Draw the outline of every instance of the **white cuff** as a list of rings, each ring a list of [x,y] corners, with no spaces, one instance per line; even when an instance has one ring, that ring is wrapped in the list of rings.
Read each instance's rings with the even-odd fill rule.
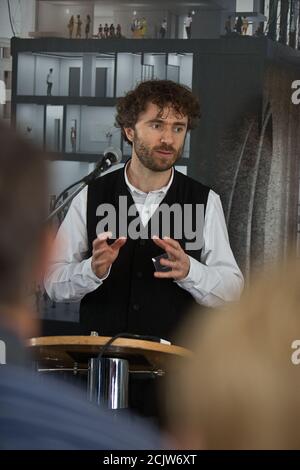
[[[190,263],[190,267],[189,271],[187,275],[184,279],[177,281],[175,281],[180,287],[185,288],[195,286],[195,284],[199,284],[201,282],[202,276],[201,263],[196,260],[190,256],[189,257]]]
[[[101,285],[104,280],[109,276],[111,268],[111,265],[109,268],[108,272],[104,277],[100,278],[96,275],[92,269],[91,264],[92,257],[88,258],[90,259],[85,260],[83,268],[82,273],[83,276],[88,278],[90,281],[94,282],[96,286],[97,286]]]

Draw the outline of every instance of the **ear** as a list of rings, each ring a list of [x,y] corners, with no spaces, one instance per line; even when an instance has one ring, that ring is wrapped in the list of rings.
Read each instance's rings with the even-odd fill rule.
[[[130,128],[124,128],[124,131],[128,140],[131,142],[133,142],[134,136],[134,129]]]

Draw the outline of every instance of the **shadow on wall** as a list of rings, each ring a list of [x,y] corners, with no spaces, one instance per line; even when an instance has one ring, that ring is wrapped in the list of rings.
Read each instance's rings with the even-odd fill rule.
[[[216,179],[222,198],[232,248],[242,270],[248,278],[267,264],[276,262],[286,255],[288,248],[295,247],[297,232],[297,220],[299,185],[300,125],[299,109],[291,103],[291,82],[295,79],[290,72],[278,66],[268,65],[265,75],[263,103],[261,114],[251,113],[237,120],[224,134],[218,149],[218,165]]]

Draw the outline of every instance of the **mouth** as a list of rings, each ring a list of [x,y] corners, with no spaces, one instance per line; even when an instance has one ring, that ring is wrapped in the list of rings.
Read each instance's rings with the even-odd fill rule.
[[[168,156],[174,155],[172,154],[175,152],[161,150],[157,150],[155,151],[161,155]]]

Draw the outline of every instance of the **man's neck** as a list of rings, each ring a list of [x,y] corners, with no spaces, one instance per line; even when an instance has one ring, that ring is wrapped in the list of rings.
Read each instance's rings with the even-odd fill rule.
[[[169,181],[172,174],[172,167],[168,170],[161,172],[156,172],[151,170],[147,168],[136,158],[132,158],[126,168],[127,174],[128,179],[131,184],[138,189],[146,193],[160,189],[168,184]]]

